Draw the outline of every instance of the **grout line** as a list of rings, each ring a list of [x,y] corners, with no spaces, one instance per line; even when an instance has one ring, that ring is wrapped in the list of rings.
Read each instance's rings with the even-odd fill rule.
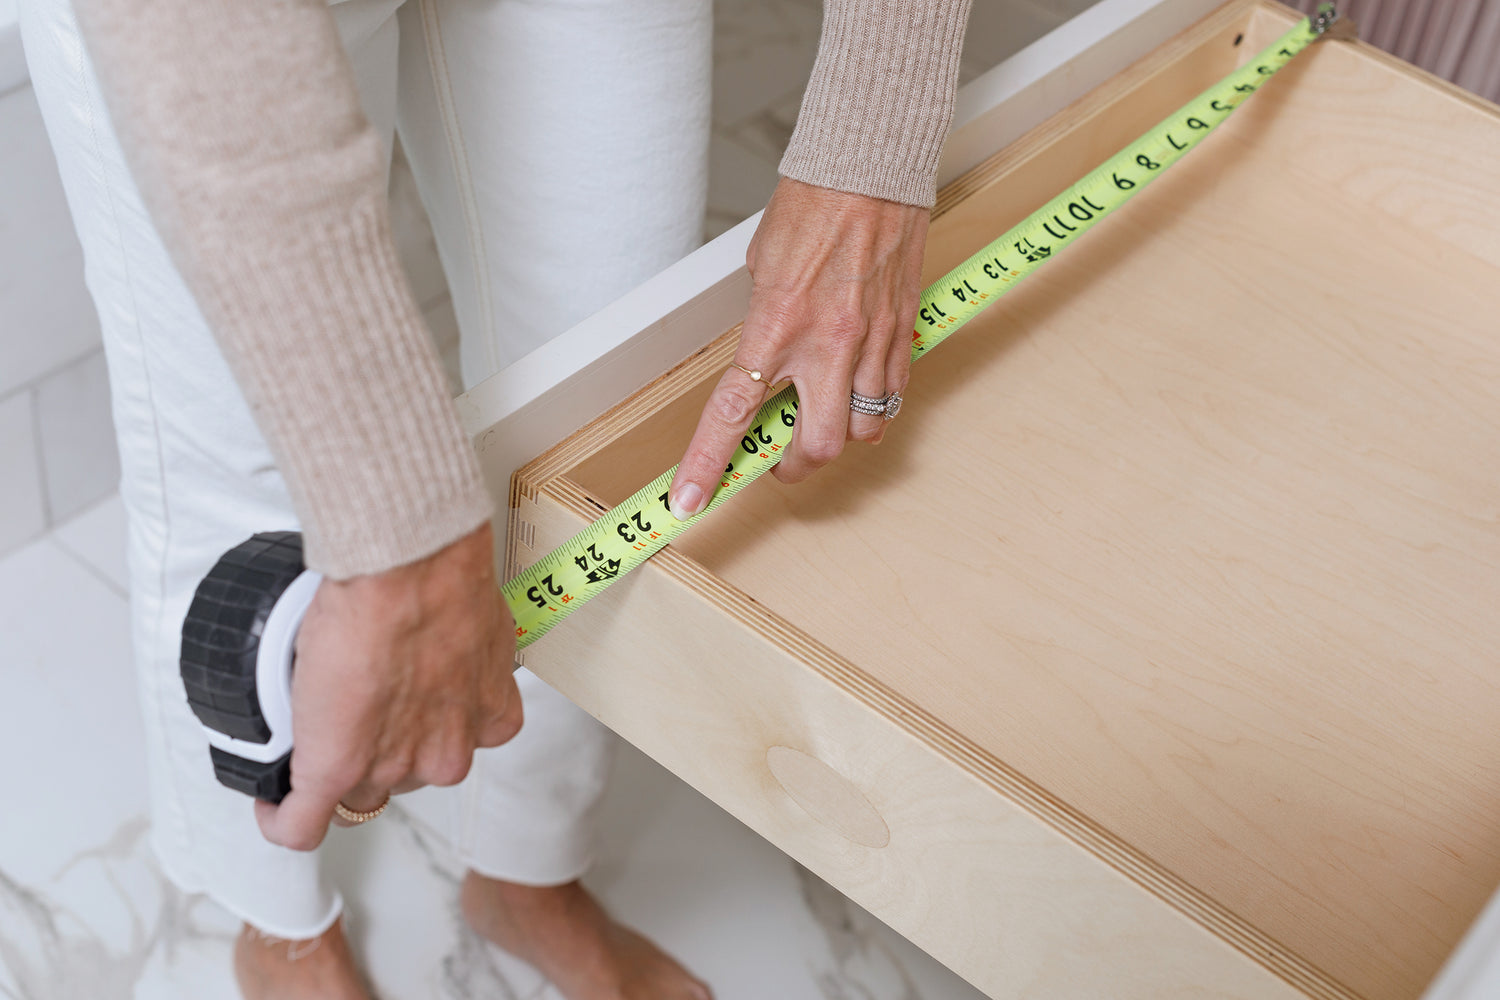
[[[38,478],[38,490],[41,501],[44,531],[50,531],[54,526],[54,518],[47,476],[47,464],[42,439],[39,395],[34,384],[28,387],[30,412],[32,423],[32,437],[33,449]]]
[[[67,543],[54,532],[49,532],[45,537],[93,577],[122,599],[129,600],[129,594],[128,589],[122,587],[101,569]]]
[[[27,380],[0,394],[0,404],[29,390],[36,388],[39,384],[68,369],[89,359],[96,353],[103,354],[103,345],[101,340],[88,349],[42,370]]]

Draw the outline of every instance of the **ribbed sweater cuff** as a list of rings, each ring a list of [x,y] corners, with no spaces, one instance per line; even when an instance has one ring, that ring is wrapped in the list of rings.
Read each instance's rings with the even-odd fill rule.
[[[226,239],[214,248],[215,271],[238,275],[237,281],[212,282],[205,310],[231,333],[220,340],[276,456],[302,521],[307,564],[336,579],[378,572],[429,555],[481,526],[493,510],[471,444],[463,431],[439,363],[396,256],[383,199],[376,193],[344,212],[296,227],[285,224],[255,235],[282,244],[273,248],[252,239]],[[295,261],[295,266],[267,270],[266,260]]]
[[[806,183],[929,208],[935,201],[935,181],[939,158],[951,118],[963,37],[971,0],[826,0],[820,48],[792,138],[780,166],[780,174]]]

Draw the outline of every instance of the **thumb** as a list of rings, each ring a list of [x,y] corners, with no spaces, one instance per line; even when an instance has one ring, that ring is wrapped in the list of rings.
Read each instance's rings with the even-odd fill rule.
[[[278,805],[260,800],[254,801],[255,816],[263,836],[270,842],[293,850],[310,851],[317,848],[326,835],[339,795],[317,795],[310,789],[294,787]]]

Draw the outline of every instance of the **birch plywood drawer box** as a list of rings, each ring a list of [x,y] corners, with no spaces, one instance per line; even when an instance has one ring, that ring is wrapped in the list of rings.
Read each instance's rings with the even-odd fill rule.
[[[1360,44],[1322,42],[1283,70],[1201,147],[922,362],[883,446],[850,448],[836,464],[799,487],[762,480],[527,651],[526,664],[624,736],[995,997],[1417,998],[1500,881],[1500,330],[1500,118],[1495,110]],[[946,186],[932,222],[925,281],[937,278],[1292,25],[1284,7],[1232,2]],[[677,460],[710,386],[731,359],[736,330],[703,329],[701,350],[522,469],[513,479],[512,564],[524,567]]]

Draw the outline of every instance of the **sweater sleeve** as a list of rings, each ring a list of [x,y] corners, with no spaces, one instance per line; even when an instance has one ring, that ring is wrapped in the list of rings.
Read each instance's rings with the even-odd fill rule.
[[[939,158],[951,119],[962,44],[971,0],[825,0],[821,43],[794,132],[779,169],[784,176],[807,183],[919,206],[930,206],[936,201],[935,181]]]
[[[219,343],[281,468],[303,526],[308,564],[335,579],[377,572],[427,556],[478,527],[493,511],[472,447],[461,427],[437,358],[397,256],[389,227],[383,144],[361,112],[354,78],[324,0],[77,0],[80,23],[127,159],[164,242]]]

